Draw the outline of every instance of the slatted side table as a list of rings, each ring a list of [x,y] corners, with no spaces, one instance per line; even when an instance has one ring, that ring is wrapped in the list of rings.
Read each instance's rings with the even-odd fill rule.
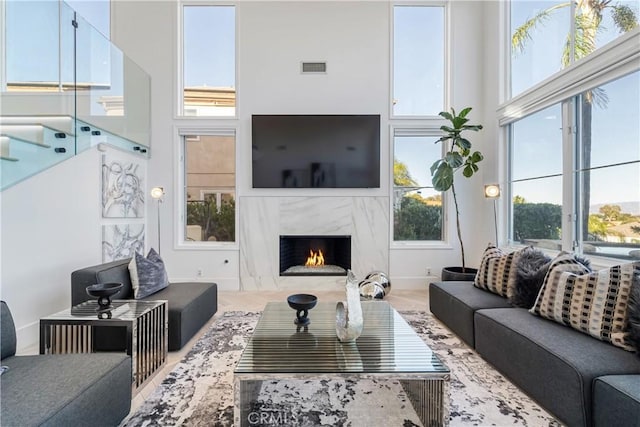
[[[94,330],[100,327],[126,327],[126,352],[132,358],[132,390],[135,395],[166,363],[168,351],[168,317],[166,300],[152,301],[122,300],[113,300],[111,318],[99,318],[96,310],[98,306],[96,300],[92,300],[40,319],[40,354],[91,353],[95,351]]]

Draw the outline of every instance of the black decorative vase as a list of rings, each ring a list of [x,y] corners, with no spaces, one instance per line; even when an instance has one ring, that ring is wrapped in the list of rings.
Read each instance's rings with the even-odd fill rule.
[[[478,269],[466,267],[464,273],[462,267],[443,267],[441,274],[441,281],[474,281]]]
[[[87,294],[97,299],[98,306],[96,309],[99,318],[111,318],[111,311],[114,307],[111,304],[111,297],[119,292],[123,286],[122,283],[100,283],[88,286],[86,289]]]

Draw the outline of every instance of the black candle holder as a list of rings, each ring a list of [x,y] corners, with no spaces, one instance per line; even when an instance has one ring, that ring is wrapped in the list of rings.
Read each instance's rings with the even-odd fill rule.
[[[295,295],[290,295],[287,299],[288,304],[292,309],[296,310],[296,318],[294,321],[295,324],[304,326],[310,323],[308,316],[308,311],[314,307],[317,303],[317,297],[313,295],[307,294],[293,294]]]
[[[86,289],[87,294],[97,299],[98,307],[96,310],[99,318],[111,318],[111,310],[114,308],[111,304],[111,297],[117,293],[123,287],[122,283],[109,282],[111,283],[101,283],[88,286]]]

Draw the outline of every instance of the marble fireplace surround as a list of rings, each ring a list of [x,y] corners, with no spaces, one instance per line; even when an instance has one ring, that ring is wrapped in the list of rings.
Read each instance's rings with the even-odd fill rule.
[[[281,235],[351,235],[351,268],[359,278],[374,270],[389,271],[389,198],[360,196],[346,197],[272,197],[245,196],[240,199],[242,206],[240,213],[240,290],[267,290],[294,289],[300,292],[317,289],[343,289],[345,278],[334,276],[280,276],[279,267],[279,239]]]

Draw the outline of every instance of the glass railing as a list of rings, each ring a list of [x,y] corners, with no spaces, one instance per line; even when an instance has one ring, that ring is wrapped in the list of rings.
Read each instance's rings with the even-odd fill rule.
[[[1,37],[2,61],[0,76],[0,191],[5,189],[68,158],[99,144],[107,144],[147,157],[150,153],[150,78],[143,70],[64,2],[50,1],[22,1],[8,0],[0,5],[3,30]]]

